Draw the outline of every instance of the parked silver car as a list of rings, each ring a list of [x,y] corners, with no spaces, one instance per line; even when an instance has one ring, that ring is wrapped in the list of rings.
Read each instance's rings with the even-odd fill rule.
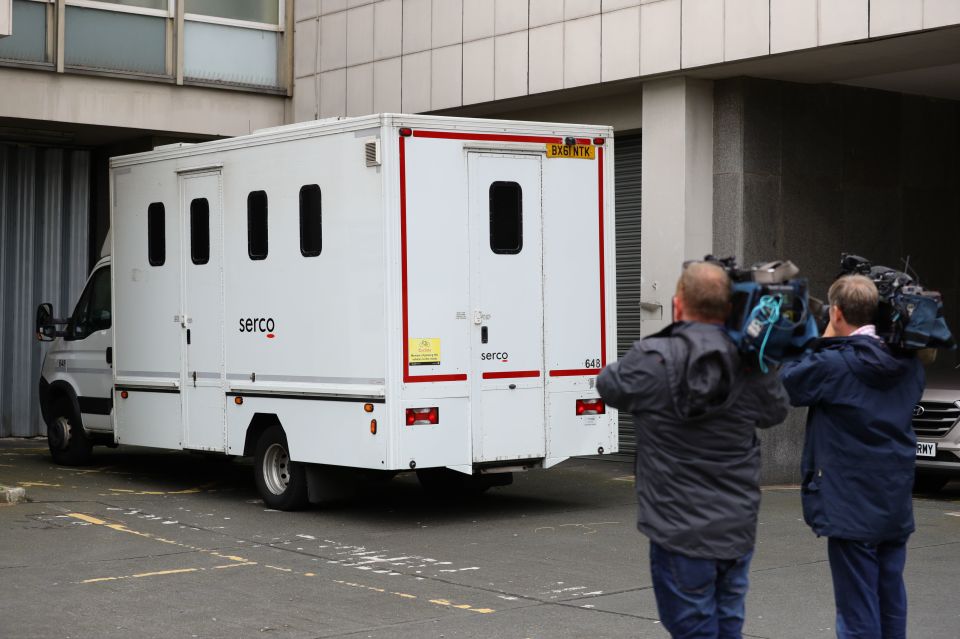
[[[920,403],[914,408],[913,425],[918,440],[915,488],[916,492],[935,492],[941,489],[953,478],[960,478],[960,382],[960,374],[929,370],[927,384]]]

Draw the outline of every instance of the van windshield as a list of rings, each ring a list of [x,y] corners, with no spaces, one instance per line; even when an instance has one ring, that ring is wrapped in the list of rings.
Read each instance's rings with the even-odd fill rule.
[[[67,331],[67,339],[75,340],[84,338],[97,331],[105,330],[111,327],[110,267],[106,266],[97,270],[90,279],[76,306]]]

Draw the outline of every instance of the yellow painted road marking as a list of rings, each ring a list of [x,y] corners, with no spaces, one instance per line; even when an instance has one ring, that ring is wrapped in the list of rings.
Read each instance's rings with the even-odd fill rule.
[[[253,565],[257,565],[257,562],[249,561],[248,562],[219,565],[213,567],[214,569],[218,569],[231,568],[235,567]],[[307,576],[312,576],[311,574]]]
[[[88,515],[80,513],[68,513],[67,516],[78,519],[84,521],[88,523],[99,525],[106,525],[106,522],[104,521]]]
[[[17,482],[18,485],[22,487],[61,487],[61,484],[55,484],[43,482],[31,482],[27,481],[25,482]]]
[[[140,578],[145,577],[166,575],[175,574],[196,572],[203,569],[197,568],[187,568],[183,569],[176,569],[142,573],[132,575],[133,578]]]

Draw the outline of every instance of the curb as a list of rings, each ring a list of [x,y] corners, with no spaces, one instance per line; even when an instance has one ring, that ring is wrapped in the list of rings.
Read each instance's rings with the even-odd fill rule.
[[[0,505],[7,504],[15,504],[27,501],[26,500],[26,492],[24,488],[20,487],[14,487],[0,486]]]

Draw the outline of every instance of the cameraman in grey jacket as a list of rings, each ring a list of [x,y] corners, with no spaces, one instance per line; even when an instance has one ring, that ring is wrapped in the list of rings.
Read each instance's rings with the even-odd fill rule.
[[[697,262],[685,266],[674,299],[674,323],[661,332],[638,341],[623,358],[602,370],[597,381],[598,390],[607,404],[632,413],[637,440],[636,487],[638,502],[638,529],[650,539],[650,568],[661,622],[675,639],[740,638],[744,619],[749,565],[754,548],[759,504],[760,449],[756,429],[774,426],[785,419],[789,401],[775,371],[764,375],[748,366],[723,328],[730,309],[730,282],[725,270],[713,264]]]

